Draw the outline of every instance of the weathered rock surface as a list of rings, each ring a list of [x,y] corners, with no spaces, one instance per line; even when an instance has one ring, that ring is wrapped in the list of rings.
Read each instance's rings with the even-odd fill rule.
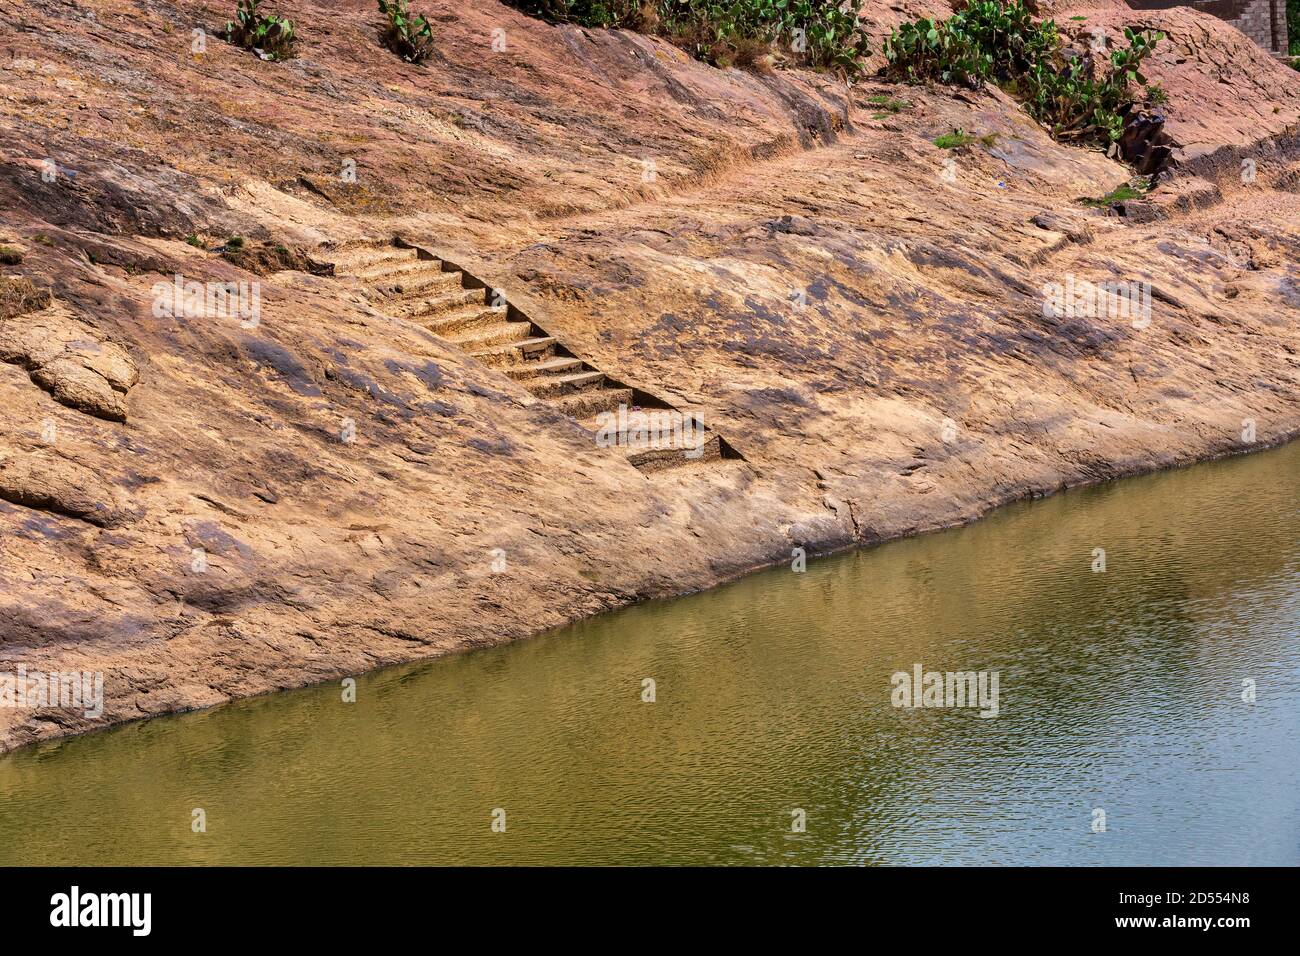
[[[47,451],[13,454],[0,450],[0,499],[27,507],[79,519],[101,527],[110,524],[117,517],[113,491],[91,469]]]
[[[38,312],[22,314],[0,323],[0,360],[20,364],[29,370],[33,381],[65,405],[97,417],[120,422],[127,420],[126,394],[138,380],[138,369],[128,354],[117,345],[98,340],[92,332],[62,309],[55,307]]]
[[[301,25],[300,58],[268,64],[208,36],[205,53],[192,52],[193,27],[217,28],[230,14],[224,3],[21,0],[0,11],[0,233],[22,245],[23,261],[0,270],[51,289],[53,304],[5,320],[0,336],[0,667],[103,671],[107,701],[101,720],[60,712],[0,711],[0,748],[529,634],[638,599],[707,586],[768,562],[960,523],[1023,496],[1281,442],[1300,430],[1300,192],[1297,188],[1300,75],[1260,55],[1224,23],[1182,9],[1141,13],[1097,3],[1078,25],[1151,24],[1172,35],[1149,73],[1165,85],[1176,178],[1120,216],[1076,201],[1109,193],[1132,173],[1099,153],[1058,146],[1003,93],[844,85],[825,75],[717,71],[645,36],[545,26],[491,0],[434,8],[438,55],[426,69],[408,66],[377,45],[370,0],[276,3]],[[403,235],[483,278],[610,376],[698,414],[746,458],[645,476],[513,381],[415,324],[383,315],[347,280],[293,269],[260,276],[214,251],[234,234],[296,258],[326,241]],[[1094,312],[1045,313],[1046,286],[1114,281],[1150,284],[1150,321]],[[181,314],[155,308],[155,287],[176,277],[208,284],[259,282],[259,321],[216,308]],[[956,126],[996,140],[946,153],[931,141]],[[940,5],[865,10],[882,26]],[[879,117],[870,96],[904,97],[909,108]]]

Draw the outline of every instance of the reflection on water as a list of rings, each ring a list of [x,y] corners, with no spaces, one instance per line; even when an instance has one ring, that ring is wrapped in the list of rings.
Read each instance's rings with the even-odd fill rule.
[[[344,704],[335,684],[44,745],[0,759],[0,863],[813,863],[1298,864],[1300,849],[1300,443],[1272,452],[1066,494],[1004,510],[970,527],[811,563],[804,575],[778,568],[707,593],[610,614],[528,641],[363,677],[355,704]],[[890,675],[918,664],[933,669],[999,671],[1000,714],[985,720],[974,710],[892,708]],[[191,833],[191,809],[206,810],[208,833]],[[493,808],[506,809],[506,833],[491,832]],[[807,811],[807,832],[790,832],[795,808]],[[656,681],[656,703],[640,701],[646,677]],[[1106,832],[1091,832],[1096,808],[1106,811]],[[1256,683],[1256,703],[1241,700],[1245,678]],[[1098,547],[1106,550],[1106,572],[1090,570]]]

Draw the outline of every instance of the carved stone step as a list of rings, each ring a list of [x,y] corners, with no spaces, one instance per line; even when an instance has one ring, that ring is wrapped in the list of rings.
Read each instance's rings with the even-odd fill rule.
[[[470,351],[470,355],[489,366],[503,370],[516,367],[521,363],[526,366],[530,360],[542,360],[552,355],[556,347],[556,340],[551,337],[536,337],[494,347]]]
[[[596,370],[569,375],[537,378],[524,383],[531,393],[539,397],[548,398],[600,388],[605,380],[605,374]]]
[[[530,336],[531,322],[508,322],[486,328],[459,333],[448,338],[463,349],[469,350],[505,344],[522,342]]]
[[[603,411],[614,411],[621,404],[630,404],[632,400],[632,391],[629,387],[620,389],[602,389],[577,393],[549,400],[550,404],[558,410],[576,419],[588,418]]]
[[[452,311],[467,305],[486,305],[485,289],[465,289],[442,295],[379,303],[386,306],[384,310],[397,317],[414,320],[426,316],[433,316]]]
[[[574,373],[580,370],[585,363],[580,359],[569,357],[558,357],[534,362],[528,362],[503,368],[502,372],[514,380],[526,383],[533,379],[546,376]]]
[[[379,266],[418,261],[418,252],[414,249],[402,248],[389,244],[362,243],[360,244],[344,246],[334,250],[325,250],[320,253],[320,257],[334,265],[335,275],[343,276],[352,275],[357,271]]]
[[[701,462],[721,459],[721,444],[719,436],[715,434],[708,434],[695,441],[681,443],[675,447],[635,450],[628,454],[627,461],[645,473],[679,467]]]
[[[431,332],[444,337],[448,337],[461,332],[484,328],[505,323],[507,311],[504,307],[496,308],[484,306],[468,306],[430,321],[418,316],[417,321]]]

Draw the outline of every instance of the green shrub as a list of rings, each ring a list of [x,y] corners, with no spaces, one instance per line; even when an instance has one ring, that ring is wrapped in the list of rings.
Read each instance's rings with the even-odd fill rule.
[[[913,23],[903,23],[886,41],[887,74],[912,83],[930,80],[977,87],[989,80],[1003,82],[1024,71],[1061,45],[1054,21],[1036,24],[1021,0],[975,0],[946,20],[936,21],[923,18]]]
[[[591,27],[619,27],[639,29],[646,25],[642,21],[642,8],[654,5],[634,0],[543,0],[505,0],[529,15],[555,23],[570,23]]]
[[[921,20],[903,24],[885,41],[886,76],[909,82],[935,81],[976,87],[993,81],[1021,99],[1028,111],[1060,141],[1117,142],[1123,133],[1124,116],[1135,102],[1129,85],[1147,83],[1139,67],[1165,34],[1124,30],[1128,47],[1111,49],[1107,55],[1090,51],[1078,56],[1067,52],[1054,20],[1035,22],[1022,0],[974,0],[963,10],[942,21]]]
[[[1063,69],[1047,58],[1035,63],[1019,84],[1028,111],[1051,131],[1054,138],[1065,141],[1100,141],[1106,144],[1117,142],[1123,134],[1125,115],[1135,103],[1129,87],[1131,83],[1147,84],[1139,66],[1165,35],[1161,33],[1136,32],[1125,26],[1124,33],[1129,44],[1128,48],[1113,48],[1100,68],[1092,55],[1071,60]]]
[[[602,0],[505,0],[527,13],[555,23],[572,23],[589,27],[620,27],[660,35],[704,61],[719,65],[757,66],[771,50],[780,50],[795,63],[816,69],[837,71],[854,78],[861,73],[861,60],[871,52],[868,32],[858,23],[855,10],[843,0]]]
[[[736,54],[754,50],[780,49],[795,62],[816,69],[841,71],[852,77],[861,72],[861,60],[871,54],[869,35],[858,22],[855,12],[841,8],[841,0],[660,0],[656,8],[661,31],[671,40],[704,61],[726,65],[737,60]]]
[[[293,54],[292,48],[296,38],[294,25],[289,19],[275,15],[263,15],[259,10],[262,0],[238,0],[235,20],[226,22],[225,39],[234,45],[253,51],[268,60],[281,60],[290,58]]]
[[[927,18],[900,25],[886,41],[884,50],[887,61],[886,73],[894,78],[916,83],[934,79],[945,84],[977,86],[992,73],[992,54],[982,51],[964,30],[957,14],[948,21],[933,21]]]
[[[388,26],[385,32],[385,41],[391,49],[409,63],[417,64],[425,60],[433,51],[432,25],[424,14],[412,15],[408,8],[408,0],[378,0],[379,11],[388,18]]]

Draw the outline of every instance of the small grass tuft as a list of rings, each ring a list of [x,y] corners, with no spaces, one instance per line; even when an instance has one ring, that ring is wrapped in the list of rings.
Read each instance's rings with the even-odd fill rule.
[[[996,144],[998,134],[994,133],[976,136],[958,128],[947,134],[942,135],[933,140],[934,145],[942,149],[955,149],[965,147],[977,143],[990,147]]]
[[[1120,186],[1100,198],[1089,198],[1085,197],[1078,200],[1082,205],[1092,208],[1109,208],[1120,203],[1142,198],[1152,189],[1153,184],[1148,178],[1139,177]]]
[[[1144,88],[1144,94],[1146,102],[1153,106],[1162,106],[1167,105],[1169,101],[1167,93],[1159,82],[1147,84]]]
[[[867,97],[867,103],[875,107],[880,111],[880,115],[887,114],[896,114],[906,109],[910,109],[912,104],[908,101],[891,97],[886,95],[878,94]]]
[[[50,289],[37,287],[28,278],[0,278],[0,320],[6,320],[32,312],[43,310],[49,306],[52,300]]]
[[[20,265],[24,258],[24,253],[19,249],[15,247],[7,245],[0,245],[0,265]]]
[[[273,240],[241,241],[232,247],[229,241],[221,250],[221,255],[228,262],[242,269],[261,275],[267,275],[287,270],[321,274],[321,265],[313,262],[301,247],[291,247]]]

